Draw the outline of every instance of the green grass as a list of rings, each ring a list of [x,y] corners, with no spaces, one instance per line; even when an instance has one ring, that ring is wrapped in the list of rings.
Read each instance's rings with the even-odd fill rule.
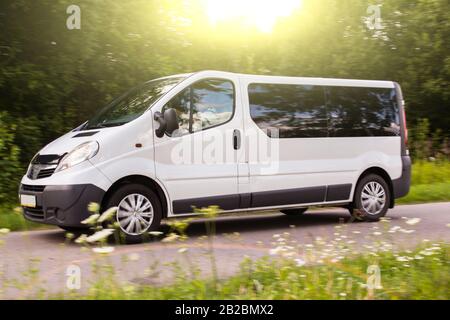
[[[22,212],[20,208],[15,209],[11,207],[0,207],[0,228],[6,228],[12,231],[30,230],[39,229],[49,228],[51,226],[31,222],[26,220],[23,216]]]
[[[446,300],[450,299],[450,265],[449,261],[450,249],[448,244],[433,244],[432,246],[424,247],[398,254],[391,252],[361,255],[336,263],[328,262],[322,265],[308,266],[297,266],[292,260],[280,258],[276,259],[263,258],[254,262],[247,260],[241,266],[240,272],[235,276],[216,282],[211,280],[193,279],[188,270],[179,267],[174,269],[175,284],[160,287],[144,285],[124,285],[117,282],[113,269],[107,265],[99,266],[97,271],[104,276],[93,284],[85,295],[71,294],[61,294],[52,297],[56,299],[191,299],[199,300],[208,299],[293,299],[297,300],[306,299],[387,299],[391,300],[404,299],[433,299]],[[369,274],[367,270],[370,265],[379,266],[382,289],[368,290],[367,286]]]
[[[410,192],[406,197],[396,200],[396,204],[405,204],[420,203],[444,201],[450,201],[450,161],[428,162],[420,161],[414,163],[412,169],[411,187]]]

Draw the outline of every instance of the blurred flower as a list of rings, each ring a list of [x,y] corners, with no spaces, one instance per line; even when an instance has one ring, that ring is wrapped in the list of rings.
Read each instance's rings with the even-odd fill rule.
[[[132,253],[127,256],[128,261],[138,261],[140,258],[139,254],[135,253]]]
[[[10,231],[10,229],[6,228],[1,228],[0,231],[0,235],[5,235],[9,233]]]
[[[106,247],[96,247],[92,248],[92,251],[99,254],[108,254],[114,251],[114,247],[108,246]]]
[[[74,234],[69,232],[68,231],[65,235],[66,239],[70,240],[74,238]]]
[[[82,221],[80,222],[83,224],[91,225],[96,223],[97,219],[101,216],[98,214],[93,214],[89,216],[89,217]]]
[[[100,207],[98,203],[92,202],[88,204],[88,211],[96,213],[100,210]]]
[[[148,232],[149,235],[156,236],[154,237],[160,236],[164,233],[163,232],[157,231],[152,231]]]
[[[408,220],[405,222],[409,225],[414,225],[420,222],[422,220],[419,218],[413,218]]]
[[[74,242],[78,244],[81,244],[86,243],[87,235],[85,234],[83,234],[77,238]]]
[[[115,214],[117,210],[117,207],[112,207],[107,210],[98,218],[98,222],[101,223],[106,221],[111,220],[111,219]]]
[[[97,242],[103,240],[104,240],[110,236],[114,231],[114,229],[103,229],[90,236],[86,238],[86,241],[89,243]]]
[[[173,233],[169,234],[169,235],[160,241],[165,242],[166,242],[166,243],[175,241],[180,238],[180,236],[174,233]]]
[[[409,261],[408,257],[400,256],[395,259],[400,262],[405,262]]]
[[[304,266],[306,263],[303,259],[299,258],[295,259],[294,260],[298,267],[299,266]]]

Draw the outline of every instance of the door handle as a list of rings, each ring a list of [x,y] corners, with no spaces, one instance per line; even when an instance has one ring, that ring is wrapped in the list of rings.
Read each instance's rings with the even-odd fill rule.
[[[241,135],[240,130],[236,129],[233,132],[233,144],[234,150],[239,150],[241,145]]]

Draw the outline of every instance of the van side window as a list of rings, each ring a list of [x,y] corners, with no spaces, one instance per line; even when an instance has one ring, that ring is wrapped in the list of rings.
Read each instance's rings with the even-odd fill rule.
[[[400,135],[400,130],[399,113],[397,103],[395,90],[386,88],[337,87],[328,87],[329,95],[329,104],[327,107],[329,114],[329,133],[330,137],[350,137],[373,136],[395,136]]]
[[[278,129],[279,134],[279,138],[304,138],[327,137],[327,118],[325,102],[324,88],[319,86],[305,85],[269,84],[250,84],[248,89],[250,105],[250,113],[252,118],[259,128],[268,133],[267,129]]]
[[[231,81],[222,79],[207,79],[195,83],[181,92],[166,104],[163,108],[162,112],[169,108],[175,109],[178,117],[180,128],[173,133],[172,136],[178,136],[203,130],[220,125],[227,122],[232,118],[234,111],[234,87]]]

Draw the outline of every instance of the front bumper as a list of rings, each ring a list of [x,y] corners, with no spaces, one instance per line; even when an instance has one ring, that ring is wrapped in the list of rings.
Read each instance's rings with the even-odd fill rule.
[[[48,224],[70,227],[83,227],[82,221],[87,218],[90,214],[87,208],[89,203],[94,202],[101,204],[105,191],[95,185],[89,184],[65,185],[49,185],[45,186],[20,184],[19,194],[34,195],[36,198],[36,208],[23,207],[24,217],[31,221]]]

